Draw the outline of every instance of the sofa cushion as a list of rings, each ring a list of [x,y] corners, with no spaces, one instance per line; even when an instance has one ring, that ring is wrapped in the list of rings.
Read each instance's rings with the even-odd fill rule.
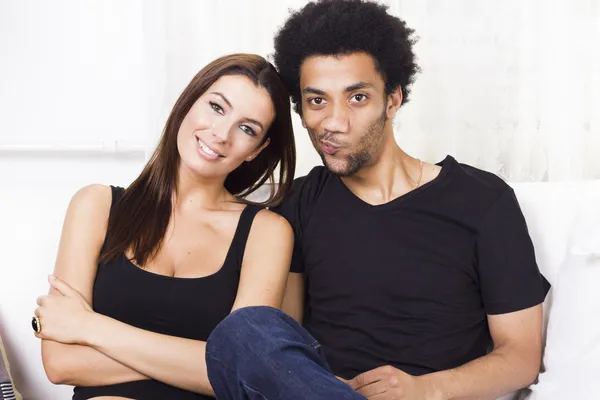
[[[20,394],[16,390],[14,386],[10,371],[7,355],[2,342],[2,338],[0,336],[0,400],[6,400],[21,399]]]

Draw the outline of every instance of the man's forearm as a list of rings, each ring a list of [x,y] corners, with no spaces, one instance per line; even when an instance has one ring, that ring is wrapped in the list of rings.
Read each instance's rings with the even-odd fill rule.
[[[517,390],[529,386],[535,379],[539,371],[540,357],[528,350],[520,352],[514,349],[497,348],[489,354],[457,368],[430,374],[418,377],[433,389],[436,400],[496,399]]]

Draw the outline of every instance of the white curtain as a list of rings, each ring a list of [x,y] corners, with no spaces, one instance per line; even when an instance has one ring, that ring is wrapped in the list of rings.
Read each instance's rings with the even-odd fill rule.
[[[391,12],[406,20],[420,38],[415,48],[422,71],[413,88],[411,100],[397,117],[395,124],[399,144],[412,154],[430,161],[439,160],[451,153],[460,161],[494,172],[511,181],[546,181],[600,179],[600,0],[514,0],[492,1],[468,0],[386,0]],[[192,76],[205,64],[214,58],[230,52],[254,52],[265,56],[272,53],[272,35],[287,17],[289,8],[296,9],[307,3],[301,0],[205,1],[188,0],[175,2],[158,1],[146,3],[146,23],[149,50],[160,60],[154,73],[164,89],[161,100],[157,102],[156,127],[163,121],[176,98]],[[320,162],[297,118],[295,123],[299,154],[298,170],[302,175]],[[150,87],[158,92],[162,87],[149,82]]]
[[[511,181],[546,181],[600,179],[600,0],[384,0],[392,13],[406,20],[420,38],[415,48],[422,70],[413,88],[411,101],[401,110],[394,124],[400,145],[415,156],[435,162],[452,153],[458,160],[496,173]],[[273,35],[289,15],[289,9],[299,9],[306,0],[177,0],[90,0],[20,1],[0,0],[0,48],[3,61],[0,65],[0,108],[4,124],[0,134],[0,164],[2,160],[1,145],[115,142],[145,147],[149,152],[154,148],[170,109],[193,75],[212,59],[231,52],[251,52],[267,56],[272,53]],[[304,174],[320,162],[298,118],[294,116],[298,153],[298,174]]]
[[[454,154],[461,160],[495,172],[512,181],[574,180],[600,178],[600,58],[600,0],[512,0],[496,1],[456,0],[452,1],[432,0],[423,1],[389,0],[391,12],[404,18],[418,33],[421,39],[416,48],[423,71],[415,84],[413,101],[399,118],[398,131],[401,143],[415,152],[434,159],[447,152]]]
[[[226,54],[239,52],[254,53],[267,57],[273,52],[273,35],[286,19],[290,8],[296,9],[304,5],[307,1],[297,0],[208,1],[185,0],[170,2],[163,0],[155,0],[145,3],[145,26],[147,41],[147,48],[153,61],[150,73],[153,78],[150,83],[155,90],[151,104],[154,130],[150,133],[154,139],[148,143],[153,147],[171,108],[179,95],[194,75],[205,65],[214,59]],[[320,164],[320,159],[314,151],[298,117],[294,113],[294,125],[298,152],[297,175],[305,174],[315,165]],[[152,80],[160,81],[160,85],[153,85]]]

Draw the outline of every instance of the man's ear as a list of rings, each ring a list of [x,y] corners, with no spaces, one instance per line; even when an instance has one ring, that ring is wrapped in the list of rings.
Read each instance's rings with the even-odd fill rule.
[[[246,161],[249,162],[253,160],[255,158],[268,146],[270,142],[270,138],[268,138],[264,143],[246,158]]]
[[[403,99],[402,91],[399,85],[394,91],[387,96],[387,103],[386,114],[389,119],[393,119],[395,116],[402,103]]]

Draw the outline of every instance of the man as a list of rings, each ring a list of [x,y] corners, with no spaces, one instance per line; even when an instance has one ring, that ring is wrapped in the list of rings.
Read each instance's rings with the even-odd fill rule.
[[[407,102],[410,86],[418,69],[413,52],[413,31],[377,3],[354,0],[328,0],[311,3],[292,15],[275,37],[275,64],[290,92],[294,105],[324,165],[296,180],[293,193],[278,210],[295,228],[295,248],[283,310],[305,325],[306,332],[275,310],[249,309],[230,315],[208,341],[207,359],[211,381],[219,398],[340,399],[494,399],[531,384],[538,374],[541,356],[542,304],[550,285],[539,273],[527,227],[512,189],[497,176],[460,163],[450,156],[437,164],[425,163],[406,154],[394,140],[392,122],[400,106]],[[226,383],[236,389],[217,390]]]

